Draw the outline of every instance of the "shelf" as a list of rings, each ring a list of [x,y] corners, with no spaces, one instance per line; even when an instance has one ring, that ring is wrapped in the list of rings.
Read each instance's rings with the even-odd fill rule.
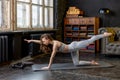
[[[99,18],[97,17],[85,17],[79,18],[81,17],[72,18],[73,17],[69,18],[64,18],[64,42],[67,43],[71,43],[73,41],[78,41],[85,40],[90,38],[96,34],[98,34],[99,20]],[[92,44],[86,47],[88,48],[81,50],[79,51],[83,52],[95,52],[97,51],[98,53],[99,49],[99,43],[90,43]]]
[[[80,50],[80,52],[88,52],[95,53],[95,50]]]
[[[80,30],[66,30],[66,32],[80,32]]]
[[[86,30],[89,32],[94,32],[94,30]]]

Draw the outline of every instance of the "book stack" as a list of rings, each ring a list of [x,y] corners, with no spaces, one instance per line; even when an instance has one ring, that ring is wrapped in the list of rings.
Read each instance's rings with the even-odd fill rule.
[[[82,27],[81,25],[80,30],[82,31],[87,30],[87,27],[85,26]]]
[[[94,30],[94,27],[88,27],[88,30]]]
[[[69,7],[68,11],[66,13],[66,17],[76,17],[80,16],[78,15],[83,16],[83,11],[73,6],[74,7]]]
[[[68,32],[65,34],[68,36],[72,36],[72,33]]]
[[[79,34],[80,33],[74,32],[73,33],[73,37],[77,37]]]
[[[94,50],[95,49],[95,45],[93,44],[90,45],[86,48],[89,50]]]
[[[71,43],[72,42],[72,38],[65,38],[65,40],[67,43]]]
[[[94,36],[94,32],[90,32],[92,33],[88,33],[87,36],[87,37],[91,37]]]
[[[73,27],[73,29],[71,30],[78,31],[79,29],[79,27]]]
[[[87,50],[87,48],[82,48],[79,50]]]
[[[87,33],[80,33],[80,35],[79,33],[80,37],[86,37]]]

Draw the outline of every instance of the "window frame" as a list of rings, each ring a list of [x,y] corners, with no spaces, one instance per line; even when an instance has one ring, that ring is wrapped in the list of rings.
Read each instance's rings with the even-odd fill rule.
[[[42,1],[44,5],[36,4],[35,3],[32,3],[32,0],[30,0],[30,2],[22,2],[22,1],[16,1],[16,6],[17,6],[17,2],[20,2],[20,3],[25,3],[30,5],[30,10],[29,11],[30,11],[30,21],[29,22],[30,22],[30,24],[28,28],[20,28],[16,26],[16,28],[17,30],[23,30],[24,29],[24,30],[49,30],[49,29],[54,29],[55,27],[54,27],[54,0],[53,0],[53,6],[51,7],[51,6],[45,6],[45,4],[44,4],[44,0]],[[43,9],[42,9],[43,10],[43,15],[42,15],[43,17],[42,18],[43,20],[42,21],[43,26],[39,26],[39,28],[38,27],[36,28],[36,27],[35,28],[32,26],[32,5],[34,5],[40,7],[41,6]],[[44,12],[46,12],[44,11],[45,9],[47,7],[47,8],[53,8],[53,28],[51,28],[50,26],[47,26],[47,28],[45,26]],[[50,21],[48,22],[48,25],[49,25],[49,23]],[[17,25],[17,22],[16,22],[16,25]],[[17,18],[16,19],[17,20]],[[17,7],[16,7],[17,8]],[[17,13],[17,12],[16,12]],[[17,17],[17,16],[16,16]],[[48,18],[49,18],[49,17]],[[49,19],[48,19],[49,20]],[[41,28],[42,27],[42,28]]]
[[[55,28],[54,24],[55,26],[54,20],[55,22],[54,18],[55,20],[54,15],[55,10],[54,12],[55,8],[54,10],[55,7],[54,2],[56,1],[53,0],[53,7],[52,5],[53,11],[53,23],[52,24],[53,26],[47,26],[47,29],[45,26],[45,21],[44,17],[42,18],[42,22],[43,26],[39,27],[35,28],[37,27],[33,28],[35,27],[32,27],[32,5],[35,5],[40,7],[41,6],[42,6],[43,10],[42,8],[43,12],[43,16],[44,14],[44,11],[45,7],[51,8],[51,6],[40,5],[36,4],[31,2],[33,0],[30,0],[30,2],[17,1],[18,0],[7,0],[11,2],[9,2],[10,4],[8,5],[10,5],[9,9],[10,13],[9,12],[10,17],[9,21],[10,21],[9,27],[8,25],[7,28],[4,28],[4,31],[3,28],[0,27],[0,31],[3,31],[3,32],[6,31],[18,31],[22,30],[26,31],[31,30],[51,30],[55,29]],[[17,26],[17,3],[21,2],[19,3],[23,3],[27,4],[25,3],[29,4],[30,10],[29,9],[30,14],[29,18],[30,16],[30,22],[29,20],[30,24],[29,22],[29,27],[25,28],[21,28]],[[43,0],[43,4],[44,2],[44,0]],[[49,25],[49,23],[47,24]]]

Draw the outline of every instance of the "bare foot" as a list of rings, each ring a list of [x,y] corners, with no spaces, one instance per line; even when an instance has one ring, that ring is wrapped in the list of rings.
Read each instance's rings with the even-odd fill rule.
[[[95,61],[93,59],[91,62],[92,65],[98,65],[100,64]]]
[[[45,70],[50,70],[50,68],[48,67],[43,67],[40,69]]]
[[[112,33],[104,32],[105,37],[113,35],[112,34]]]

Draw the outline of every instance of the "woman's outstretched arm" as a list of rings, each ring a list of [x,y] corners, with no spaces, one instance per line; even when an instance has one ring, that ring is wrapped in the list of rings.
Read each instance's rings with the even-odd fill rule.
[[[29,40],[25,39],[23,40],[26,41],[29,43],[33,42],[34,43],[41,44],[41,41],[39,40],[31,40],[33,39]]]
[[[47,67],[43,67],[42,69],[46,70],[50,70],[51,66],[53,62],[54,57],[55,57],[57,50],[57,43],[54,43],[53,48],[53,50],[50,58],[49,63]]]

